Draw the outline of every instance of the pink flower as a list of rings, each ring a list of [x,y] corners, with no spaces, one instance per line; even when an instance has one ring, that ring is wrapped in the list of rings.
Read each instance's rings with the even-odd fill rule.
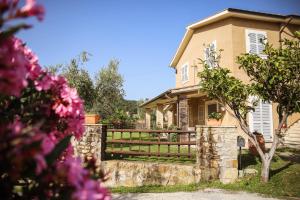
[[[34,158],[36,162],[36,169],[35,171],[38,176],[42,171],[43,170],[47,168],[47,166],[46,162],[44,158],[41,154],[36,154],[34,157]]]
[[[23,17],[36,16],[39,21],[43,20],[44,14],[45,12],[44,7],[38,4],[37,5],[35,0],[26,0],[26,2],[25,6],[21,8],[21,9],[17,14],[17,16]]]
[[[76,158],[69,156],[71,157],[67,157],[63,162],[58,163],[58,165],[57,170],[61,172],[60,173],[67,177],[67,179],[68,183],[76,188],[80,188],[81,183],[83,182],[84,178],[88,173],[81,165],[81,161],[80,158]]]
[[[53,149],[55,145],[54,140],[49,137],[46,136],[42,141],[41,146],[42,144],[42,151],[44,155],[45,155],[51,152]]]
[[[109,194],[106,189],[102,188],[101,189],[100,183],[94,180],[86,180],[83,184],[82,188],[78,189],[74,194],[73,197],[74,199],[83,200],[110,200],[111,198]]]
[[[8,126],[8,129],[10,129],[13,136],[14,135],[19,135],[24,127],[22,123],[21,123],[19,118],[17,117],[13,122],[13,123]]]
[[[23,46],[22,41],[13,37],[11,37],[1,41],[0,46],[0,92],[4,94],[9,95],[19,96],[23,88],[27,87],[27,82],[26,78],[28,71],[26,67],[29,63],[24,54],[23,50],[24,50]]]
[[[72,134],[74,135],[76,139],[78,139],[83,135],[84,129],[84,125],[83,127],[84,122],[84,118],[82,117],[80,118],[71,118],[67,119],[67,128],[64,132],[67,134]]]
[[[56,111],[54,112],[60,116],[60,117],[75,116],[80,116],[83,112],[83,108],[82,101],[79,97],[77,93],[76,89],[70,88],[66,85],[64,85],[61,90],[60,93],[60,98],[56,100],[56,101],[52,108]]]
[[[45,91],[50,89],[53,85],[53,82],[49,74],[47,73],[45,73],[41,78],[34,81],[35,87],[38,91],[40,91],[45,90]]]

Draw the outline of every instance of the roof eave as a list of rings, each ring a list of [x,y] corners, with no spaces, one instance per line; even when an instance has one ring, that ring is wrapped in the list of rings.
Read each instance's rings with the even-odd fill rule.
[[[178,63],[180,58],[182,55],[192,36],[195,30],[206,25],[213,23],[226,18],[232,17],[236,17],[240,18],[258,20],[262,21],[275,22],[282,23],[287,22],[292,16],[293,20],[289,23],[300,25],[300,16],[296,15],[287,15],[287,16],[264,13],[261,13],[236,9],[229,8],[229,9],[223,11],[217,14],[190,25],[186,27],[187,30],[170,64],[171,67],[175,68]],[[257,15],[253,14],[256,13]]]

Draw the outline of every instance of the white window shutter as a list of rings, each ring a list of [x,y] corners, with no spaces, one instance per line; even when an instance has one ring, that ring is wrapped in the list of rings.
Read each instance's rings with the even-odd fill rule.
[[[265,102],[264,102],[261,100],[259,100],[258,104],[254,107],[255,109],[255,111],[250,113],[250,122],[249,120],[250,131],[254,132],[255,131],[256,131],[263,134],[265,141],[271,141],[272,137],[273,127],[272,108],[272,107],[271,103]]]
[[[266,32],[254,30],[246,30],[246,52],[252,54],[256,54],[262,56],[263,56],[263,51],[265,48],[265,47],[264,43],[267,41],[265,41],[267,34],[266,36]]]
[[[205,48],[204,53],[204,57],[206,61],[206,63],[210,68],[215,67],[215,60],[214,56],[215,56],[214,52],[216,52],[216,41],[214,41],[208,45],[209,46]]]

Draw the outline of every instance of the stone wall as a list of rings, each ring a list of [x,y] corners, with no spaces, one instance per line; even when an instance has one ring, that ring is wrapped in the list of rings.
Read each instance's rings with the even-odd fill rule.
[[[74,150],[75,156],[85,157],[89,159],[93,157],[93,156],[97,159],[97,163],[100,164],[100,161],[103,160],[104,156],[103,157],[104,152],[101,143],[101,137],[102,131],[106,131],[106,126],[103,126],[99,124],[86,124],[85,126],[85,130],[84,134],[80,140],[78,140],[80,141],[72,140],[73,147],[74,145]]]
[[[235,126],[196,126],[197,135],[196,133],[197,153],[197,164],[202,171],[202,179],[206,180],[210,179],[214,179],[218,178],[223,183],[228,183],[232,182],[236,180],[238,176],[237,147],[237,131]]]
[[[195,165],[186,165],[170,163],[159,163],[131,161],[113,160],[109,161],[103,161],[101,164],[102,170],[109,174],[109,178],[104,184],[105,186],[110,187],[117,187],[121,186],[132,187],[147,185],[164,185],[162,186],[171,185],[184,185],[198,183],[201,181],[201,170]]]
[[[237,132],[236,127],[230,126],[196,126],[196,146],[197,150],[196,155],[196,164],[190,165],[144,162],[117,160],[104,161],[104,145],[100,144],[106,141],[106,126],[102,126],[98,124],[85,125],[86,130],[80,141],[72,141],[75,151],[75,155],[90,158],[94,155],[96,158],[98,163],[105,173],[109,173],[110,175],[106,185],[110,187],[125,186],[158,185],[166,185],[187,184],[198,183],[202,180],[207,180],[218,179],[224,183],[229,183],[234,181],[238,178],[237,161]],[[102,134],[104,138],[100,138]]]

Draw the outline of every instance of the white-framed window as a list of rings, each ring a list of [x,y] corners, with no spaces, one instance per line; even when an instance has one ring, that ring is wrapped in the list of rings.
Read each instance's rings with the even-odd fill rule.
[[[210,100],[212,101],[206,101],[205,104],[205,118],[208,119],[208,117],[211,113],[216,112],[220,112],[221,110],[221,104],[220,104],[216,101],[214,100]]]
[[[246,32],[246,52],[252,54],[256,54],[263,58],[266,56],[263,52],[263,51],[265,48],[265,44],[267,39],[267,35],[265,31],[261,31],[255,30],[246,29],[245,34]]]
[[[211,68],[215,67],[217,63],[216,62],[216,57],[215,59],[216,53],[215,55],[216,51],[216,40],[212,42],[206,47],[205,46],[204,53],[204,58],[207,65]]]
[[[272,103],[268,102],[265,102],[260,99],[256,97],[252,97],[249,101],[253,104],[254,101],[258,103],[254,107],[255,110],[250,112],[249,115],[249,128],[251,132],[255,131],[259,133],[263,134],[265,140],[267,141],[271,141],[273,134],[273,120],[272,107]]]
[[[184,83],[188,81],[189,77],[188,73],[189,75],[189,66],[187,62],[186,64],[184,64],[181,68],[181,81]]]

